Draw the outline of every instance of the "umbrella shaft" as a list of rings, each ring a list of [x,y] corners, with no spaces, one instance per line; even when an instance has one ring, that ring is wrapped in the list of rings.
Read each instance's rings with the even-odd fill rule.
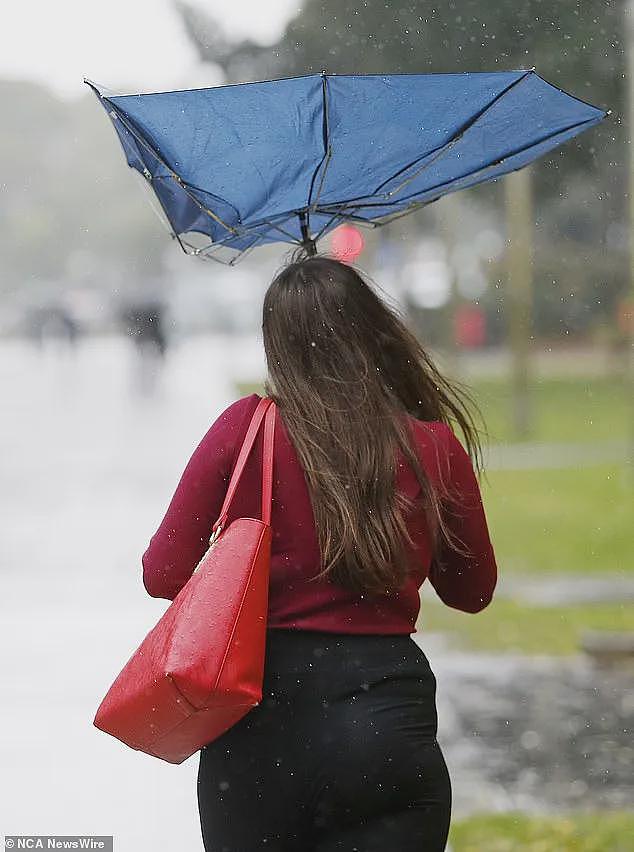
[[[301,211],[299,215],[302,238],[302,244],[309,255],[316,255],[317,250],[315,241],[310,236],[306,213],[305,211]]]

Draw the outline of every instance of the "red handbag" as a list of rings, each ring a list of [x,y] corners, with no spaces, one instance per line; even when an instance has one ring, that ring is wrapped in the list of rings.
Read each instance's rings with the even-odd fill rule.
[[[119,674],[99,706],[93,725],[133,748],[177,765],[233,726],[262,700],[268,604],[268,588],[272,535],[270,523],[271,513],[275,404],[267,396],[258,402],[235,465],[221,511],[211,530],[210,546],[192,575]],[[262,483],[262,519],[237,518],[224,530],[232,499],[263,419],[264,433]]]

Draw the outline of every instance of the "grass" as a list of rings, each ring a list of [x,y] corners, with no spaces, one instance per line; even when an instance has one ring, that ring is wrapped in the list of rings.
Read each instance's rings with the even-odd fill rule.
[[[480,814],[452,822],[449,838],[452,852],[631,852],[634,848],[634,815],[625,811],[601,811],[596,813],[574,813],[553,817],[531,817],[520,813]]]
[[[628,392],[624,379],[607,377],[597,378],[569,377],[560,378],[534,379],[529,391],[529,403],[532,414],[532,428],[527,440],[534,442],[592,442],[625,440],[628,433]],[[491,443],[516,441],[512,426],[512,390],[509,382],[501,379],[477,379],[467,383],[485,419]]]
[[[634,573],[634,548],[632,542],[632,528],[634,524],[634,490],[625,479],[625,467],[617,464],[604,464],[591,467],[532,470],[491,470],[480,484],[491,536],[501,572],[559,573],[563,572],[598,573],[607,571]]]
[[[480,613],[465,613],[448,607],[439,600],[430,585],[422,599],[417,628],[423,632],[447,633],[453,648],[469,651],[511,651],[528,654],[545,654],[562,656],[580,652],[580,636],[584,630],[603,630],[634,631],[634,607],[628,602],[601,603],[546,607],[523,604],[502,597],[496,598]]]

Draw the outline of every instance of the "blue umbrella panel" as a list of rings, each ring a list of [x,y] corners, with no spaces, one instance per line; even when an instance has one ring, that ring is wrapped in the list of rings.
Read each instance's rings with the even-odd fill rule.
[[[108,95],[87,81],[110,116],[130,166],[144,176],[158,200],[175,238],[187,253],[233,261],[258,245],[276,242],[303,244],[314,252],[316,241],[343,221],[378,227],[453,192],[492,180],[519,169],[602,120],[608,113],[549,84],[532,69],[512,71],[382,75],[315,75],[162,93]]]

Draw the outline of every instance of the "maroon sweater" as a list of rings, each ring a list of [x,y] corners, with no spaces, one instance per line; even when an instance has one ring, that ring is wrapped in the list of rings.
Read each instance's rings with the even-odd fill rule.
[[[412,514],[406,521],[416,548],[410,551],[413,573],[403,589],[379,597],[353,593],[328,580],[309,583],[305,581],[319,571],[319,547],[312,509],[304,474],[279,414],[275,430],[272,505],[272,549],[269,601],[269,626],[349,633],[408,634],[414,632],[420,605],[419,588],[428,576],[440,598],[450,607],[473,613],[480,611],[490,602],[497,580],[497,567],[476,477],[468,454],[449,427],[440,421],[422,422],[412,418],[420,459],[429,477],[438,482],[439,475],[456,487],[461,500],[448,518],[449,525],[469,549],[469,558],[444,550],[439,561],[443,568],[430,566],[430,548],[423,513]],[[260,397],[254,393],[231,404],[214,422],[194,452],[180,480],[166,514],[142,559],[144,585],[150,596],[172,600],[188,580],[207,548],[212,525],[219,515],[231,473],[250,420]],[[260,517],[263,429],[260,429],[229,511],[228,524],[236,517]],[[399,447],[397,488],[414,498],[421,488]]]

